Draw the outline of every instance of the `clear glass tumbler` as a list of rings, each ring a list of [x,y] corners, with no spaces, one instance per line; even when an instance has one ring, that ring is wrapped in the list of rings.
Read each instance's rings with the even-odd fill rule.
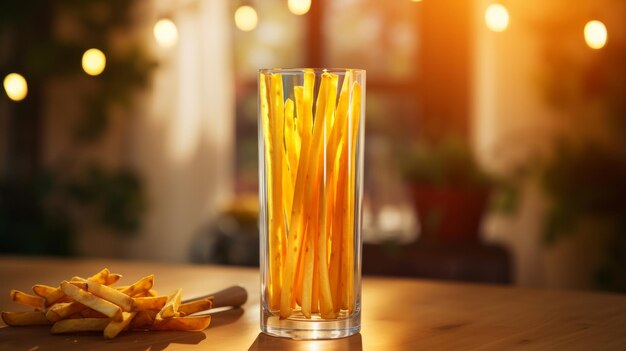
[[[365,71],[354,69],[261,69],[259,73],[259,132],[261,311],[261,330],[270,335],[301,339],[323,339],[344,337],[360,332],[361,296],[361,246],[363,163],[365,97]]]

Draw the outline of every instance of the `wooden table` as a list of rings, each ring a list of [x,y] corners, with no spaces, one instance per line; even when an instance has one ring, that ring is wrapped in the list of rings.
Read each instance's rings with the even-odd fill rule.
[[[259,332],[259,275],[258,270],[204,265],[185,265],[107,260],[73,260],[0,257],[0,310],[21,310],[8,299],[11,288],[28,291],[35,282],[52,285],[74,275],[86,276],[104,267],[123,274],[122,282],[131,282],[149,273],[156,274],[155,290],[166,293],[182,286],[184,298],[216,291],[234,284],[240,284],[249,291],[249,300],[242,308],[214,314],[210,327],[203,332],[131,332],[123,334],[112,340],[104,340],[100,334],[51,335],[48,327],[0,327],[0,350],[203,350],[230,351],[251,350],[508,350],[513,349],[536,350],[626,350],[626,295],[536,290],[493,286],[400,279],[366,278],[363,283],[363,327],[361,333],[349,338],[330,341],[292,341],[265,336]]]

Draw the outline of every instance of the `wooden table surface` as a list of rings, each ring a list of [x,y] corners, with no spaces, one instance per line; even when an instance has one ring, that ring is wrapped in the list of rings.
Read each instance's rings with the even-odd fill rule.
[[[207,349],[219,351],[262,350],[509,350],[513,349],[536,350],[626,350],[626,295],[540,290],[402,279],[365,278],[363,284],[363,316],[361,333],[349,338],[329,341],[297,341],[274,338],[259,333],[259,273],[254,269],[201,265],[183,265],[110,260],[76,260],[0,257],[0,310],[24,310],[9,300],[9,289],[28,291],[35,282],[53,285],[74,275],[88,276],[104,267],[124,275],[120,283],[131,282],[150,273],[156,274],[155,289],[161,293],[168,293],[179,287],[183,288],[183,297],[191,297],[216,291],[237,283],[249,291],[249,300],[242,308],[216,313],[209,328],[202,332],[127,332],[112,340],[104,340],[101,334],[51,335],[48,327],[7,327],[0,323],[0,350],[198,350]]]

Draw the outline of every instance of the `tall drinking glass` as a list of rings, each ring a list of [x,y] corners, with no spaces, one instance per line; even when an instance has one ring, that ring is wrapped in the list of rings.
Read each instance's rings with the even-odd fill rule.
[[[354,69],[261,69],[259,73],[259,132],[261,311],[261,330],[270,335],[302,339],[320,339],[344,337],[359,332],[361,308],[361,245],[363,162],[365,94],[365,71]]]

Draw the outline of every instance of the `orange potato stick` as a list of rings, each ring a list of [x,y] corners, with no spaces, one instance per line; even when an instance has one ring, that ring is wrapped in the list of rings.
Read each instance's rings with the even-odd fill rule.
[[[37,310],[43,310],[45,305],[45,299],[39,296],[28,294],[18,290],[11,290],[10,295],[12,301],[23,305],[35,308]]]
[[[334,311],[337,312],[341,309],[341,291],[340,287],[341,267],[341,258],[343,254],[342,245],[344,222],[348,220],[347,215],[346,181],[347,175],[347,143],[342,143],[341,150],[341,156],[339,166],[337,184],[337,193],[333,224],[330,263],[330,282]]]
[[[284,290],[281,296],[281,303],[280,314],[281,318],[287,318],[291,312],[290,306],[292,289],[296,266],[296,258],[302,248],[302,233],[305,227],[304,222],[308,220],[311,211],[304,206],[312,202],[312,184],[316,184],[319,165],[317,158],[320,153],[322,134],[325,124],[327,91],[332,80],[331,74],[323,73],[316,106],[316,115],[313,130],[313,136],[309,141],[305,136],[302,151],[304,157],[300,158],[293,203],[298,205],[292,207],[292,215],[290,219],[287,255],[283,273]],[[312,94],[312,86],[310,93],[307,80],[307,74],[313,72],[306,72],[304,94],[305,114],[309,113],[307,97]],[[306,293],[303,282],[303,298]]]
[[[348,177],[348,214],[347,218],[354,218],[355,214],[355,173],[357,158],[356,142],[359,131],[361,100],[361,87],[356,81],[353,86],[352,97],[350,103],[348,133],[351,139],[348,145],[349,164]],[[343,291],[342,308],[347,308],[350,314],[354,308],[354,221],[348,219],[346,229],[344,232],[344,252],[346,257],[343,261],[344,279],[346,286]]]
[[[321,208],[319,212],[320,218],[320,228],[317,251],[317,265],[318,271],[316,276],[318,277],[319,301],[319,307],[322,318],[331,319],[336,317],[334,310],[328,272],[327,253],[327,235],[328,231],[326,226],[327,212],[325,207],[327,202],[326,197],[326,186],[322,191],[322,198],[320,202]]]
[[[50,286],[42,284],[35,284],[32,288],[33,291],[36,295],[41,297],[45,299],[46,296],[54,292],[57,288]]]
[[[291,182],[294,183],[296,180],[298,159],[299,155],[297,151],[296,141],[296,137],[295,106],[293,100],[289,99],[285,102],[285,125],[284,129],[285,139],[285,147],[287,152]],[[290,203],[293,199],[289,199]],[[289,215],[290,211],[288,211]]]

